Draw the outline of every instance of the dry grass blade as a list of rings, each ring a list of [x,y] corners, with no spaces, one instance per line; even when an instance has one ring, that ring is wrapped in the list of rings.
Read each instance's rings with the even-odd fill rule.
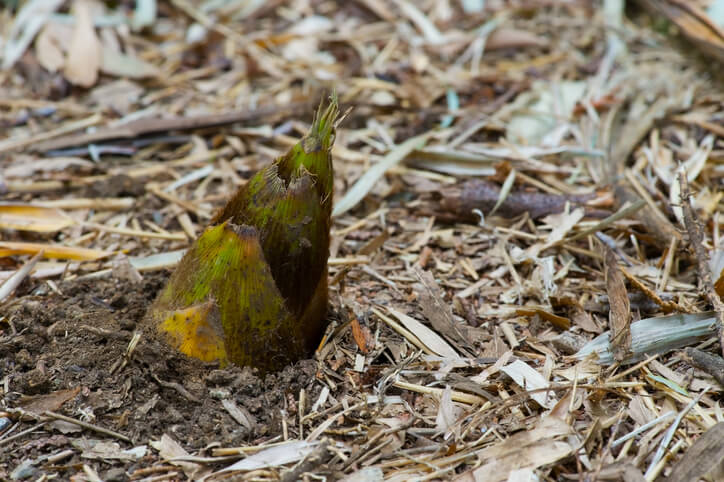
[[[0,205],[0,228],[42,232],[54,232],[59,231],[73,224],[74,221],[58,209],[21,204],[14,204],[4,203]]]
[[[28,276],[44,253],[42,249],[11,276],[0,285],[0,303],[4,302],[20,283]]]
[[[38,243],[0,241],[0,257],[22,254],[30,254],[34,255],[43,251],[44,258],[67,259],[79,261],[88,261],[97,260],[112,255],[114,252],[93,249]]]
[[[399,163],[414,150],[422,148],[432,134],[430,132],[412,138],[395,147],[382,159],[371,167],[345,194],[340,200],[335,203],[332,215],[336,217],[346,212],[353,207],[366,196],[366,195],[389,169]]]

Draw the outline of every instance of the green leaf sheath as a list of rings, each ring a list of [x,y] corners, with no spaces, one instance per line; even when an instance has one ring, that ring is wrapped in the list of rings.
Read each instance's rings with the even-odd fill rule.
[[[328,294],[327,283],[333,186],[332,146],[334,141],[334,123],[339,113],[335,97],[327,108],[318,112],[310,132],[285,155],[261,170],[239,189],[187,252],[147,315],[158,332],[172,345],[188,355],[207,361],[217,360],[256,367],[266,372],[278,369],[312,353],[324,330]]]

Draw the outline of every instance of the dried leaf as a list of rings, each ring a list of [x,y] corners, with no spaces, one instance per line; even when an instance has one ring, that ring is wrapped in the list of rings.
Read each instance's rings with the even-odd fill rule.
[[[693,314],[681,314],[648,318],[630,324],[631,342],[631,354],[622,362],[627,363],[633,363],[653,354],[663,353],[692,344],[696,343],[716,332],[716,319],[713,311]],[[614,360],[610,341],[610,332],[608,331],[595,338],[584,346],[575,356],[582,360],[595,352],[599,364],[608,365],[612,364]]]
[[[64,403],[73,399],[81,392],[81,386],[71,389],[59,390],[46,394],[27,397],[21,400],[19,405],[26,411],[39,415],[43,414],[46,411],[56,411],[60,409]]]
[[[74,221],[62,211],[58,209],[37,206],[26,204],[11,204],[0,204],[0,228],[13,229],[25,231],[46,232],[55,232],[74,224]]]
[[[135,461],[145,456],[147,449],[146,445],[137,446],[131,449],[123,450],[117,442],[99,441],[81,439],[82,447],[77,447],[82,449],[81,457],[90,459],[105,460],[118,460]]]
[[[519,386],[528,391],[547,389],[549,385],[548,381],[538,372],[521,360],[517,360],[500,369],[514,380]],[[529,395],[542,407],[550,409],[557,403],[557,399],[552,392],[538,391]]]
[[[462,408],[455,405],[452,399],[452,390],[450,386],[446,386],[442,393],[436,418],[436,429],[437,431],[445,434],[445,440],[452,434],[451,428],[452,430],[456,425],[458,418],[462,412]]]
[[[42,251],[32,258],[19,269],[15,272],[0,285],[0,304],[17,288],[33,269],[42,255]]]
[[[91,6],[89,0],[76,0],[74,4],[75,26],[64,70],[64,75],[71,83],[85,87],[91,87],[96,83],[101,62],[101,44],[96,34],[90,10]]]
[[[359,201],[363,199],[385,173],[388,170],[399,163],[413,151],[422,148],[433,133],[429,132],[409,139],[393,148],[385,157],[366,171],[335,205],[332,214],[333,217],[340,216],[356,205]]]
[[[112,252],[94,249],[38,243],[20,242],[10,242],[0,241],[0,258],[20,254],[30,254],[35,255],[43,250],[45,258],[60,259],[69,259],[79,261],[88,261],[97,260],[115,254]]]
[[[151,441],[149,444],[158,451],[161,458],[175,466],[181,467],[185,474],[190,478],[195,479],[199,476],[201,471],[203,470],[201,465],[192,462],[184,461],[179,461],[173,460],[177,457],[184,457],[189,455],[187,451],[171,437],[164,433],[162,436],[160,441]]]
[[[616,256],[612,250],[605,245],[603,245],[604,252],[605,278],[610,307],[609,316],[609,324],[613,337],[611,341],[611,346],[615,360],[621,361],[630,355],[631,347],[631,333],[630,328],[631,318],[630,305],[623,275],[618,267]]]
[[[580,81],[564,81],[550,85],[542,82],[537,82],[532,91],[521,95],[517,103],[523,107],[525,102],[529,104],[525,106],[525,112],[514,115],[508,124],[506,134],[509,140],[526,145],[538,145],[563,120],[567,120],[572,114],[577,103],[582,97],[586,89],[586,82]],[[557,142],[552,145],[557,147]]]
[[[61,70],[65,63],[65,57],[63,45],[61,44],[65,31],[67,27],[54,22],[48,22],[38,36],[35,45],[35,50],[37,55],[38,61],[43,68],[53,73]],[[66,38],[70,38],[69,34]]]
[[[488,37],[485,44],[485,50],[491,50],[513,48],[540,47],[544,47],[548,45],[548,41],[544,38],[538,36],[530,32],[523,30],[511,28],[496,28]]]
[[[671,473],[666,480],[670,482],[685,482],[699,480],[712,470],[724,463],[724,444],[721,443],[724,438],[724,422],[719,422],[701,435],[687,451],[683,457],[676,463]]]
[[[413,266],[413,271],[425,289],[420,295],[420,302],[423,312],[434,328],[444,335],[462,344],[464,349],[468,349],[471,344],[466,328],[454,320],[451,307],[443,299],[442,291],[429,271],[425,271],[417,266]]]
[[[681,2],[677,0],[641,0],[642,5],[653,12],[664,15],[668,20],[675,24],[690,41],[704,52],[724,63],[724,28],[714,22],[699,8],[691,2]]]
[[[137,57],[131,56],[110,48],[104,46],[102,49],[102,62],[99,68],[103,73],[119,77],[123,77],[133,79],[139,79],[155,77],[160,74],[159,68]]]
[[[2,70],[9,70],[23,54],[32,41],[35,36],[45,24],[51,14],[63,4],[63,0],[33,0],[24,3],[21,9],[16,16],[12,26],[5,39],[5,43],[3,57]]]
[[[482,466],[472,471],[475,482],[494,482],[505,481],[512,471],[528,468],[534,469],[557,461],[571,455],[575,449],[567,440],[569,435],[574,432],[567,423],[556,417],[547,416],[542,418],[535,427],[514,435],[503,441],[488,448],[480,450],[476,453],[479,459],[484,462]]]
[[[231,399],[226,398],[221,401],[223,406],[233,419],[249,431],[252,432],[256,426],[256,422],[253,416],[246,410],[241,408]]]
[[[362,354],[368,354],[374,346],[374,339],[373,339],[369,329],[366,325],[361,324],[355,316],[351,322],[351,329],[353,337]]]
[[[455,358],[460,358],[460,356],[445,340],[432,330],[413,318],[396,310],[391,308],[387,308],[388,312],[394,316],[428,348],[434,353],[442,357]]]
[[[319,444],[319,442],[300,441],[290,441],[290,442],[263,450],[231,465],[221,470],[221,472],[236,471],[247,471],[265,468],[275,467],[299,461],[312,453]]]

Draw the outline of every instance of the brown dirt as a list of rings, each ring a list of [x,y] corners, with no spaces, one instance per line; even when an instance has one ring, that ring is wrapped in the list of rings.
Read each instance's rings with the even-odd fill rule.
[[[137,445],[160,439],[162,434],[167,433],[188,449],[200,449],[213,443],[228,447],[269,440],[282,434],[282,409],[290,421],[296,416],[296,397],[303,387],[312,398],[318,396],[319,386],[313,384],[316,368],[314,360],[304,360],[276,374],[260,377],[248,369],[234,367],[224,368],[190,359],[147,337],[141,339],[129,364],[112,375],[110,370],[123,356],[140,320],[168,275],[147,276],[138,285],[112,279],[62,282],[58,285],[61,295],[42,285],[18,301],[6,314],[5,323],[0,324],[0,369],[10,389],[2,402],[4,410],[21,407],[28,401],[61,390],[80,387],[80,393],[63,405],[62,412],[77,418],[89,418],[91,423],[127,435]],[[5,479],[23,460],[34,459],[70,446],[71,439],[55,431],[41,430],[0,447],[0,479]],[[255,423],[252,431],[236,422],[222,406],[223,398],[229,398],[249,414]],[[54,469],[42,466],[43,473],[69,477],[83,461],[78,454]],[[142,459],[124,469],[126,474],[148,463]],[[115,474],[99,472],[104,480],[116,476],[125,477],[116,470]],[[108,438],[97,433],[86,432],[88,438]],[[22,422],[17,432],[32,426]],[[290,422],[289,433],[294,436],[294,424]],[[63,469],[75,466],[69,473]]]

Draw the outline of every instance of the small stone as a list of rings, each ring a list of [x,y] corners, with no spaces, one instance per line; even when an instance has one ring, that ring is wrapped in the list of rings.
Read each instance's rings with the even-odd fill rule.
[[[19,465],[11,472],[10,477],[13,480],[22,480],[27,479],[34,476],[38,469],[35,466],[35,461],[31,459],[25,460]]]

